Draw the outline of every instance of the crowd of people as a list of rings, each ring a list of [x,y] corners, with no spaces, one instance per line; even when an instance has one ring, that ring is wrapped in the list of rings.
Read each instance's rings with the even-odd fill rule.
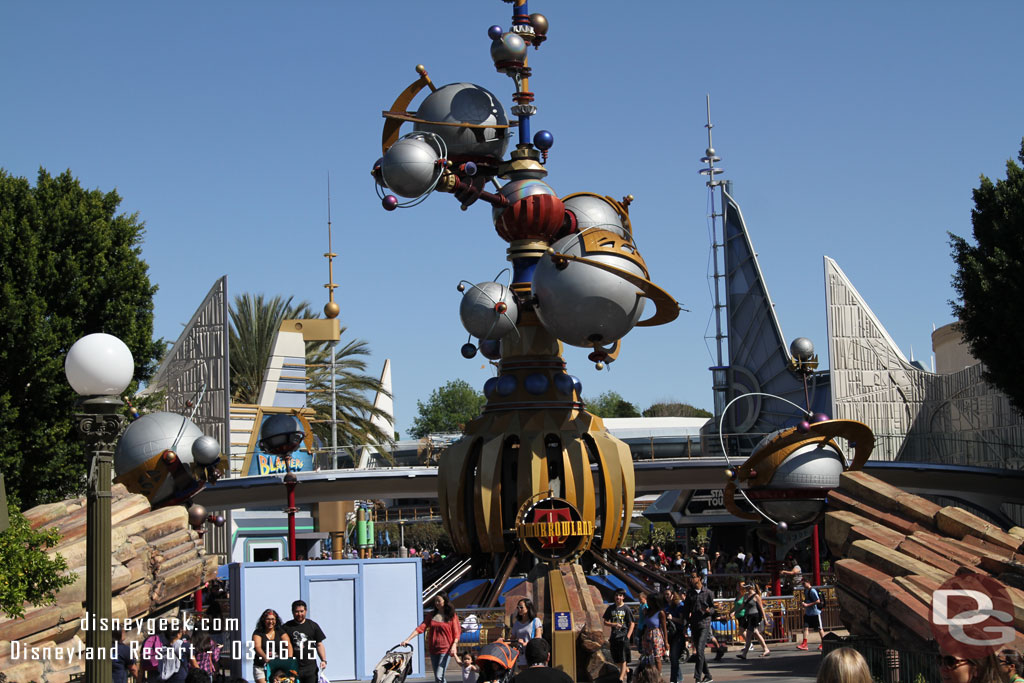
[[[144,640],[136,658],[131,648],[122,641],[122,631],[114,631],[113,636],[117,657],[112,659],[112,683],[127,683],[129,675],[141,682],[211,683],[221,668],[224,648],[211,634],[197,630],[189,633],[184,620],[169,620],[167,629],[150,635]],[[262,612],[251,635],[252,676],[257,683],[317,683],[320,671],[327,667],[325,635],[318,624],[307,617],[307,604],[297,599],[292,605],[292,619],[284,622],[275,610],[267,609]]]
[[[620,555],[654,571],[691,573],[695,571],[703,575],[728,573],[733,574],[744,574],[761,573],[766,571],[767,563],[764,555],[757,551],[747,552],[739,548],[733,553],[726,555],[719,551],[709,552],[705,545],[699,545],[688,553],[673,548],[665,549],[662,545],[651,544],[644,546],[633,546],[619,551]]]

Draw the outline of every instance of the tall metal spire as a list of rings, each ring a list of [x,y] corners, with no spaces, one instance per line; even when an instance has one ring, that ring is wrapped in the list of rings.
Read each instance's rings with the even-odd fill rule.
[[[714,178],[724,171],[714,165],[722,159],[716,155],[712,142],[712,125],[710,111],[710,95],[706,95],[708,144],[705,154],[699,161],[707,165],[699,170],[699,174],[707,176],[706,184],[708,188],[710,209],[713,268],[713,290],[715,321],[716,367],[712,368],[715,397],[716,415],[720,413],[719,408],[724,408],[725,393],[728,387],[723,354],[723,345],[726,335],[723,331],[722,312],[726,305],[722,302],[721,285],[724,269],[723,255],[724,235],[719,239],[718,218],[723,218],[722,228],[724,234],[724,196],[721,203],[722,210],[716,212],[715,191],[724,181]]]

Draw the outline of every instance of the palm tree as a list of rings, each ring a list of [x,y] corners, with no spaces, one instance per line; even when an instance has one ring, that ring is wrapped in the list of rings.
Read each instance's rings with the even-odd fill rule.
[[[369,343],[359,338],[338,346],[335,359],[335,388],[336,420],[339,446],[375,445],[385,458],[389,458],[388,447],[394,440],[394,434],[386,432],[373,422],[373,418],[391,418],[387,413],[374,406],[374,397],[379,391],[390,397],[377,378],[366,374],[366,357],[370,355]],[[307,352],[307,365],[312,366],[307,373],[308,405],[315,410],[314,432],[327,444],[331,440],[331,347],[327,344],[319,344],[315,349]],[[350,454],[355,461],[359,457],[354,449]],[[345,334],[347,328],[341,327],[341,336]]]
[[[259,402],[259,394],[266,368],[271,356],[275,336],[284,320],[313,317],[310,305],[306,300],[294,305],[292,296],[284,299],[278,295],[267,301],[262,294],[245,293],[235,296],[229,312],[230,321],[229,342],[230,378],[232,402],[254,404]]]
[[[293,297],[265,299],[262,294],[246,293],[235,297],[230,310],[229,350],[232,400],[241,403],[257,404],[265,371],[269,362],[276,333],[285,319],[315,318],[308,301],[293,303]],[[366,374],[365,357],[371,355],[367,341],[355,339],[338,348],[335,363],[336,416],[339,446],[357,446],[367,444],[390,444],[394,437],[371,422],[373,417],[385,417],[384,413],[373,405],[374,394],[383,390],[379,380]],[[314,432],[324,443],[329,442],[331,430],[331,359],[332,345],[329,341],[306,344],[307,405],[315,410]]]

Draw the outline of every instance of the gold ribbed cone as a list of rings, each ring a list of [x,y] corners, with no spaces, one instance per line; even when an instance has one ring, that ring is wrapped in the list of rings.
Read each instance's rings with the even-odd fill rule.
[[[634,478],[630,448],[607,432],[601,419],[583,410],[578,393],[567,385],[560,343],[532,321],[528,312],[519,323],[518,333],[503,339],[498,388],[492,387],[483,415],[468,425],[466,436],[441,454],[439,469],[439,498],[444,525],[457,551],[498,553],[515,550],[515,516],[521,505],[535,495],[549,492],[572,503],[585,519],[596,523],[602,548],[619,548],[627,537],[634,496]]]

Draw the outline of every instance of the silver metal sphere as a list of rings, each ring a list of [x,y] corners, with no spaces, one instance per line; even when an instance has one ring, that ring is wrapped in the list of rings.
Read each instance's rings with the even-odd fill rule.
[[[794,339],[790,346],[790,351],[793,357],[801,361],[806,361],[812,358],[814,354],[814,345],[812,341],[805,337],[799,337]]]
[[[208,515],[206,508],[204,506],[197,504],[193,504],[188,509],[188,515],[189,523],[192,527],[197,528],[202,526],[206,522]]]
[[[214,437],[207,435],[203,435],[195,440],[192,445],[191,450],[194,461],[202,465],[210,465],[216,463],[220,458],[221,451],[219,443]]]
[[[577,226],[581,231],[587,228],[598,227],[615,233],[621,236],[625,236],[625,230],[623,222],[618,212],[608,201],[601,197],[588,195],[579,195],[563,200],[566,210],[570,211],[576,216]]]
[[[463,123],[495,125],[508,125],[508,117],[500,101],[486,89],[472,83],[455,83],[441,87],[426,98],[416,113],[417,117],[429,122]],[[451,158],[478,157],[501,159],[504,155],[508,142],[508,129],[485,128],[480,129],[425,123],[416,123],[413,130],[431,132],[441,137]]]
[[[297,418],[291,415],[281,414],[274,414],[264,421],[260,431],[260,447],[269,453],[280,455],[293,452],[298,448],[305,433],[301,424]]]
[[[537,314],[542,324],[556,337],[565,343],[581,347],[605,346],[625,336],[635,325],[640,318],[644,308],[644,299],[639,293],[636,286],[610,272],[582,263],[571,261],[561,270],[550,257],[544,257],[539,262],[534,274],[533,291],[538,300]],[[639,266],[630,259],[607,252],[586,253],[579,234],[567,236],[552,245],[555,252],[570,254],[609,264],[643,277],[643,273]]]
[[[442,170],[437,163],[441,157],[435,147],[421,137],[406,136],[394,143],[383,156],[381,164],[381,176],[384,186],[396,194],[408,198],[417,198],[432,189]]]
[[[181,437],[175,450],[182,462],[188,464],[192,463],[192,447],[195,441],[203,436],[201,429],[185,416],[168,412],[157,412],[144,415],[129,425],[118,443],[114,457],[114,470],[119,477],[164,451],[171,448],[180,431]]]
[[[493,41],[490,50],[492,60],[496,65],[500,62],[523,62],[526,58],[528,46],[522,37],[515,33],[509,32],[503,34],[500,38]]]
[[[821,489],[822,493],[820,498],[792,500],[765,500],[761,504],[765,511],[776,520],[799,526],[813,523],[821,513],[824,507],[827,490],[837,487],[844,468],[842,457],[834,448],[818,443],[810,443],[799,448],[790,455],[778,466],[767,488],[776,489]]]
[[[459,311],[461,321],[467,332],[480,339],[498,340],[513,330],[519,314],[516,299],[510,289],[496,282],[491,281],[478,284],[466,289],[462,298]]]

